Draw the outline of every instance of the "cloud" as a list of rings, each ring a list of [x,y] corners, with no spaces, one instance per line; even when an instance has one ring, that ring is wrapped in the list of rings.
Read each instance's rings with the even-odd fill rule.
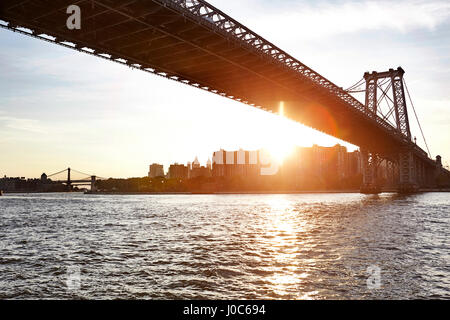
[[[250,8],[244,10],[252,13],[252,18],[247,18],[241,22],[269,39],[280,39],[280,36],[307,39],[319,37],[329,37],[340,34],[350,34],[365,31],[382,30],[399,32],[404,33],[420,29],[433,30],[438,26],[448,21],[450,14],[450,1],[441,1],[405,0],[403,1],[348,1],[326,2],[322,1],[308,2],[304,1],[298,2],[272,2],[252,1],[247,4]],[[242,10],[238,8],[242,1],[227,5],[229,10],[223,10],[232,16]],[[224,5],[218,3],[219,8]]]
[[[45,130],[40,126],[39,121],[32,119],[21,118],[1,115],[5,113],[1,112],[0,115],[0,127],[3,127],[9,129],[24,131],[35,133],[43,133]]]

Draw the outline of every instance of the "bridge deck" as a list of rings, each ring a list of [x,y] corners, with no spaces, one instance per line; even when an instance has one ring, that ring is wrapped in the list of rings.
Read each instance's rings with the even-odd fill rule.
[[[13,29],[20,27],[28,28],[33,36],[40,37],[44,34],[54,37],[45,39],[79,50],[94,54],[234,99],[270,111],[277,112],[280,101],[285,103],[284,112],[287,117],[346,141],[379,153],[387,157],[401,146],[412,145],[391,126],[380,118],[371,116],[362,104],[340,88],[280,49],[217,9],[201,0],[50,0],[2,0],[0,6],[0,19],[8,23],[6,27]],[[66,26],[67,15],[66,10],[71,3],[81,7],[82,23],[80,30],[69,30]],[[422,158],[427,159],[426,153],[417,149]]]

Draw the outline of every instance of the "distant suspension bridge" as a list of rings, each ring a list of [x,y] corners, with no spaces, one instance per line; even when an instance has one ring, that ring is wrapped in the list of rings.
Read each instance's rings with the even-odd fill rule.
[[[52,174],[48,175],[43,174],[46,179],[54,178],[50,181],[67,185],[67,190],[71,191],[73,186],[90,186],[91,191],[96,191],[97,189],[96,182],[100,180],[106,180],[106,178],[95,176],[97,175],[89,174],[70,168],[68,168]],[[76,176],[72,174],[75,172]]]

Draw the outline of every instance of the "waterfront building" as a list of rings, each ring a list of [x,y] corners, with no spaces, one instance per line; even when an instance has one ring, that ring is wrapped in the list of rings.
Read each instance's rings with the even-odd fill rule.
[[[326,147],[315,145],[312,146],[313,168],[314,173],[319,176],[323,177],[332,178],[344,178],[346,170],[345,171],[345,166],[347,150],[346,147],[341,146],[338,144],[332,147]]]
[[[191,167],[192,169],[196,168],[200,168],[200,166],[201,166],[199,161],[197,156],[192,163],[192,167]]]
[[[281,171],[285,180],[294,186],[302,186],[306,188],[311,187],[323,187],[326,185],[339,185],[341,182],[349,180],[355,181],[361,173],[361,159],[359,151],[347,152],[347,148],[338,144],[331,147],[326,147],[315,145],[311,147],[297,147],[284,162]]]
[[[188,179],[189,169],[187,166],[180,164],[175,163],[175,164],[170,165],[168,173],[168,178],[171,179]]]
[[[188,163],[188,170],[189,174],[188,175],[189,179],[201,177],[210,177],[211,175],[211,170],[209,165],[205,166],[201,166],[200,162],[199,161],[197,156],[192,163],[193,164]]]
[[[208,177],[212,176],[211,175],[211,171],[208,167],[202,166],[198,167],[193,167],[190,171],[189,178]]]
[[[148,177],[152,178],[159,177],[164,177],[164,170],[163,165],[158,164],[154,163],[151,166],[150,164],[149,170]]]
[[[66,191],[66,186],[61,183],[57,182],[52,182],[44,173],[40,179],[26,179],[22,177],[9,178],[5,176],[5,177],[0,179],[0,190],[7,192],[39,192],[54,191],[52,192]]]
[[[348,176],[352,176],[363,173],[362,172],[362,170],[361,155],[358,149],[354,151],[347,154],[347,172]]]

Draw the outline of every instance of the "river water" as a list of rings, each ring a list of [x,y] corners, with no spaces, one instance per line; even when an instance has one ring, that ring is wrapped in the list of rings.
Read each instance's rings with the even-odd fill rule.
[[[102,299],[121,298],[130,299],[377,299],[450,298],[450,193],[430,193],[405,196],[390,194],[372,195],[344,194],[233,195],[88,195],[73,194],[8,194],[0,197],[0,299],[17,299],[27,298]]]

